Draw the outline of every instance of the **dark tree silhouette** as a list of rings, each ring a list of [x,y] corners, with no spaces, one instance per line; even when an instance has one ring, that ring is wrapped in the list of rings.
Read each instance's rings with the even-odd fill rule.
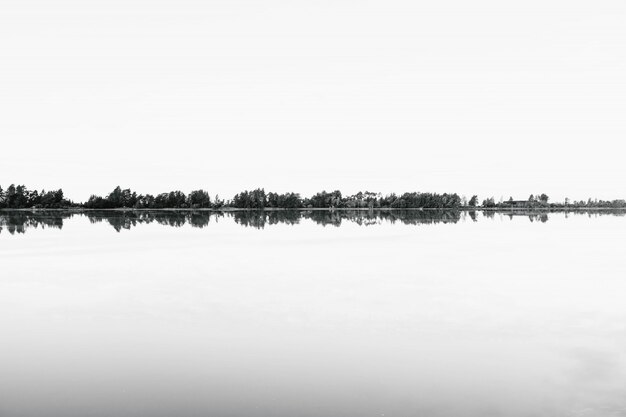
[[[423,209],[459,209],[465,207],[464,201],[455,193],[444,193],[406,192],[400,195],[394,193],[386,195],[367,191],[345,196],[338,190],[331,192],[321,191],[308,198],[302,198],[299,193],[288,192],[283,194],[271,192],[267,193],[263,188],[239,192],[231,201],[223,201],[217,194],[213,200],[207,191],[201,189],[192,191],[187,195],[181,191],[171,191],[154,196],[149,194],[138,194],[130,189],[123,189],[118,185],[105,197],[93,195],[84,203],[76,204],[65,198],[63,190],[47,191],[28,190],[24,185],[12,184],[5,189],[0,186],[0,209],[42,208],[64,208],[81,207],[91,209],[115,209],[119,208],[152,209],[209,209],[218,210],[230,208],[253,210],[278,209]],[[527,200],[515,201],[512,197],[507,201],[496,203],[493,197],[482,200],[482,208],[491,209],[505,209],[509,210],[523,208],[553,209],[592,208],[612,209],[626,208],[626,201],[622,199],[608,201],[593,199],[574,201],[567,200],[563,203],[548,203],[549,197],[543,193],[535,195],[531,194]],[[474,194],[466,205],[471,208],[478,207],[478,197]]]

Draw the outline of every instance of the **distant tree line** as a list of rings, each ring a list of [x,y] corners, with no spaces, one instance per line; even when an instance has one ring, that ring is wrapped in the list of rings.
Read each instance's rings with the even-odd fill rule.
[[[93,195],[83,205],[83,207],[93,209],[126,208],[154,209],[173,208],[209,208],[218,209],[224,207],[224,202],[217,196],[212,200],[209,194],[203,190],[199,190],[193,191],[187,195],[181,191],[172,191],[168,193],[162,193],[155,196],[148,194],[145,195],[134,192],[129,189],[122,189],[118,185],[108,196],[104,197]]]
[[[5,191],[0,185],[0,208],[63,208],[75,206],[74,203],[64,198],[63,191],[60,189],[52,191],[47,191],[43,190],[39,192],[36,190],[29,190],[23,185],[15,185],[11,184]]]
[[[587,201],[582,200],[576,201],[571,201],[567,197],[564,202],[549,203],[549,197],[544,193],[534,195],[532,194],[525,200],[515,200],[511,197],[507,200],[502,199],[497,203],[493,197],[485,199],[480,207],[484,208],[501,209],[532,209],[536,208],[553,209],[584,208],[626,208],[626,200],[623,199],[609,200],[588,199]],[[473,196],[472,199],[476,207],[477,196]],[[471,200],[469,206],[473,205]]]
[[[322,191],[309,198],[303,198],[297,193],[288,192],[283,194],[265,191],[264,189],[246,190],[235,195],[232,200],[223,201],[217,195],[213,200],[206,191],[202,190],[193,191],[187,195],[180,191],[174,191],[157,195],[139,195],[129,189],[122,189],[118,186],[106,197],[92,195],[83,206],[87,208],[101,209],[106,208],[207,208],[217,209],[230,208],[260,210],[276,208],[289,209],[316,208],[330,209],[335,208],[430,208],[453,209],[462,207],[462,199],[456,194],[416,193],[405,193],[401,195],[391,194],[384,196],[380,193],[366,192],[360,192],[353,195],[345,196],[338,190],[331,192]]]
[[[10,185],[5,191],[0,185],[0,208],[72,208],[106,209],[121,208],[154,209],[183,208],[188,209],[216,209],[229,208],[259,210],[279,208],[284,209],[301,209],[308,208],[331,209],[409,209],[417,208],[442,209],[482,208],[491,209],[540,208],[626,208],[626,200],[615,200],[609,201],[599,200],[575,201],[571,202],[567,199],[561,203],[549,203],[549,197],[544,193],[530,195],[527,200],[501,199],[497,203],[493,197],[484,199],[480,205],[478,195],[473,195],[469,200],[454,193],[450,194],[446,193],[408,192],[401,194],[381,194],[367,191],[345,196],[337,190],[331,192],[321,191],[310,197],[302,197],[297,193],[282,193],[266,192],[261,188],[238,193],[230,200],[223,200],[217,195],[212,198],[207,191],[200,189],[186,194],[181,191],[173,191],[156,195],[146,194],[139,194],[129,189],[116,188],[105,197],[93,195],[84,203],[75,203],[65,198],[62,189],[51,191],[32,191],[21,185]]]

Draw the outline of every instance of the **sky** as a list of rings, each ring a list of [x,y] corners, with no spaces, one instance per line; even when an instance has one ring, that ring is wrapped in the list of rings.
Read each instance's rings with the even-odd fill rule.
[[[295,191],[307,196],[321,190],[396,192],[413,191],[454,192],[468,196],[526,199],[530,193],[546,192],[552,199],[626,198],[624,151],[626,123],[626,3],[619,0],[464,1],[368,0],[223,0],[1,0],[0,5],[0,184],[22,183],[33,189],[63,188],[66,196],[80,202],[93,193],[106,194],[117,185],[147,194],[179,189],[186,192],[201,188],[227,199],[240,190],[259,187],[278,192]]]

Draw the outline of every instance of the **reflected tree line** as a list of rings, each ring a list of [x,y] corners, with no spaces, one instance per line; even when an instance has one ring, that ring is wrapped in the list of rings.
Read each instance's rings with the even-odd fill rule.
[[[0,213],[0,233],[5,230],[11,234],[23,233],[28,229],[47,228],[62,229],[64,220],[70,218],[75,214],[68,212],[36,213],[24,211],[5,211]]]
[[[458,211],[454,210],[444,211],[418,210],[291,210],[269,211],[221,211],[217,212],[197,211],[132,211],[102,211],[98,210],[84,211],[15,211],[10,210],[0,212],[0,233],[5,231],[11,234],[22,234],[28,229],[47,228],[62,229],[65,220],[77,216],[86,216],[91,223],[107,223],[117,231],[129,230],[138,225],[154,223],[171,227],[181,227],[187,225],[196,228],[203,228],[214,222],[227,218],[242,226],[259,229],[279,224],[296,225],[303,221],[309,221],[322,226],[338,227],[348,222],[360,226],[371,226],[383,224],[425,225],[443,223],[455,224],[460,221],[477,221],[481,218],[487,219],[524,217],[533,222],[546,223],[552,213],[544,211],[520,210],[506,212],[486,211]],[[588,210],[586,211],[566,211],[564,216],[582,216],[595,217],[603,215],[626,216],[626,210]]]

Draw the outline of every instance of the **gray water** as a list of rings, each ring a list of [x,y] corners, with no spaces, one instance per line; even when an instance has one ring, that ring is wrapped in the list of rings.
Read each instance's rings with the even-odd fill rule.
[[[384,213],[356,212],[251,213],[93,212],[89,214],[0,212],[0,417],[30,416],[242,416],[626,416],[626,217],[621,213],[467,213],[417,211]]]

